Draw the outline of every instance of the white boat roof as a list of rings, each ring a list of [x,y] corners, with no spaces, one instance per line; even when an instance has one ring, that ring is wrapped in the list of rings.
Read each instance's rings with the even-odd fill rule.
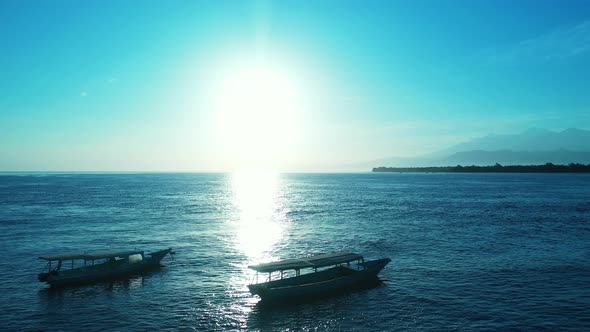
[[[144,251],[121,251],[105,252],[83,253],[72,253],[55,255],[41,256],[38,258],[49,261],[64,260],[74,260],[81,259],[88,260],[101,259],[115,257],[124,257],[136,254],[142,254]]]
[[[338,252],[336,253],[322,254],[296,259],[286,259],[268,263],[248,266],[249,268],[259,272],[265,272],[263,273],[278,271],[307,268],[316,268],[333,265],[354,261],[363,258],[363,256],[358,254],[347,252]]]

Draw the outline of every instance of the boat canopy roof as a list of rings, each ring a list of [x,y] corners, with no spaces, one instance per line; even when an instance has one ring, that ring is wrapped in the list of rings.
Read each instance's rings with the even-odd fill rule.
[[[56,255],[41,256],[38,258],[49,261],[64,260],[78,260],[76,259],[91,260],[108,258],[117,257],[125,257],[136,254],[143,254],[143,251],[123,251],[105,252],[83,253],[72,253]]]
[[[322,254],[296,259],[289,259],[249,266],[248,267],[258,272],[262,272],[264,273],[278,271],[307,268],[316,268],[333,265],[355,261],[363,258],[363,256],[358,254],[347,252],[340,252],[336,253]]]

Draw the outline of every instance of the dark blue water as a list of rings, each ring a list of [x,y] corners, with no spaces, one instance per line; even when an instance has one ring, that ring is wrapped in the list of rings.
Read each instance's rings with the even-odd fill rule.
[[[590,330],[590,176],[566,174],[309,174],[271,175],[261,174],[33,174],[0,176],[0,330],[102,331],[107,330],[362,330]],[[370,258],[390,257],[392,261],[380,274],[385,283],[377,288],[301,305],[276,308],[261,308],[245,288],[252,276],[246,265],[267,260],[348,249]],[[153,273],[111,283],[53,290],[36,281],[36,274],[44,265],[36,256],[62,252],[113,249],[156,249],[175,247],[177,255],[164,261],[166,267]]]

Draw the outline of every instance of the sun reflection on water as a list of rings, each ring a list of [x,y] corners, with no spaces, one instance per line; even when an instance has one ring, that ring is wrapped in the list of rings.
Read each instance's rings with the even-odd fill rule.
[[[238,247],[248,258],[250,262],[265,260],[272,258],[272,253],[275,246],[279,245],[285,231],[286,209],[283,198],[283,190],[279,173],[275,172],[249,171],[241,171],[232,174],[232,187],[234,195],[235,204],[239,212],[239,216],[236,222],[236,243]]]

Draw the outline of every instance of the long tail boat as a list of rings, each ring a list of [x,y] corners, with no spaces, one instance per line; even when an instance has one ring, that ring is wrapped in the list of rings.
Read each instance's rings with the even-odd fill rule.
[[[320,297],[348,291],[364,284],[378,280],[377,274],[392,260],[387,258],[365,261],[362,255],[346,252],[324,254],[295,259],[288,259],[267,263],[248,266],[256,271],[255,282],[247,286],[252,295],[258,295],[263,301],[288,300],[297,300],[314,297]],[[258,282],[261,273],[267,276],[264,282]],[[301,271],[309,271],[302,275]]]
[[[174,254],[170,248],[146,254],[142,251],[125,251],[82,253],[73,253],[44,256],[38,258],[47,262],[42,272],[37,275],[40,282],[45,282],[52,286],[60,286],[100,281],[114,279],[146,271],[160,266],[160,261],[169,253]]]

